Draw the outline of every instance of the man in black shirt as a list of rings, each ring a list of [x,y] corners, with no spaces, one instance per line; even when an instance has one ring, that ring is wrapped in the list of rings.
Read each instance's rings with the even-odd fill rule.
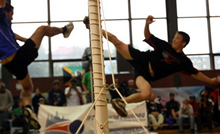
[[[153,128],[155,130],[157,130],[158,126],[155,125],[159,125],[163,123],[164,122],[164,118],[163,114],[161,114],[163,107],[160,103],[156,103],[155,101],[155,97],[156,98],[154,94],[152,92],[149,102],[147,102],[147,108],[149,120],[149,122],[153,124],[154,125]]]
[[[145,39],[144,41],[146,42],[154,48],[154,51],[150,51],[142,52],[132,47],[127,45],[121,41],[114,35],[104,30],[103,31],[103,36],[113,43],[122,56],[134,67],[135,74],[136,84],[141,93],[136,93],[129,96],[124,99],[129,103],[138,102],[149,99],[151,94],[151,86],[150,82],[160,79],[177,72],[184,72],[199,80],[212,84],[218,84],[218,78],[210,78],[206,76],[193,67],[192,63],[188,57],[183,53],[183,49],[188,43],[190,39],[188,34],[184,32],[177,32],[173,39],[172,45],[165,41],[161,40],[150,33],[149,26],[153,21],[154,17],[149,15],[146,19],[146,23],[144,31]],[[124,102],[120,99],[116,99],[111,102],[113,106],[119,115],[123,116],[127,116],[127,111],[125,110],[125,106]]]

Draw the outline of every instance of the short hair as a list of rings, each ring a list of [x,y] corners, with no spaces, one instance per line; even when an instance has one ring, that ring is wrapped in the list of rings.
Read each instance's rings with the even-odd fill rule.
[[[184,47],[188,44],[190,40],[190,36],[186,33],[182,31],[178,31],[177,33],[181,35],[182,35],[183,39],[183,42],[187,43],[186,44]]]
[[[14,8],[11,4],[7,3],[5,3],[5,5],[4,10],[8,12],[12,11]]]
[[[77,82],[78,81],[74,78],[71,78],[70,81],[71,84],[76,84]]]
[[[53,85],[53,86],[57,84],[60,85],[60,81],[58,80],[54,80]]]

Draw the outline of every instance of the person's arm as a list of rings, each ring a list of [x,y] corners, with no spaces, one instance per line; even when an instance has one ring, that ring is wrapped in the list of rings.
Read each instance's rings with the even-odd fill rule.
[[[188,111],[189,115],[193,115],[194,113],[192,106],[189,104],[188,105]]]
[[[217,78],[218,77],[210,78],[208,77],[201,72],[196,73],[198,74],[192,74],[191,76],[198,80],[206,82],[212,84],[216,85],[220,83],[219,82]]]
[[[61,95],[61,99],[58,103],[57,105],[59,106],[63,106],[66,102],[66,97],[63,91],[60,89],[61,90],[60,95]]]
[[[71,83],[68,85],[70,86],[65,89],[65,94],[68,99],[70,97],[71,87]]]
[[[8,93],[9,98],[9,102],[7,106],[9,108],[13,106],[14,102],[13,98],[10,91]]]
[[[150,15],[146,18],[146,22],[144,32],[145,39],[148,40],[150,38],[151,34],[149,28],[149,24],[153,23],[154,21],[153,22],[154,17]]]
[[[0,0],[0,8],[6,7],[5,6],[5,0]]]
[[[18,40],[24,42],[28,39],[26,38],[21,36],[15,33],[14,32],[16,40]]]
[[[87,90],[86,85],[85,83],[82,83],[82,86],[86,93],[89,94],[89,91]]]
[[[48,96],[48,104],[50,105],[54,105],[54,103],[52,95],[52,91],[49,91]]]

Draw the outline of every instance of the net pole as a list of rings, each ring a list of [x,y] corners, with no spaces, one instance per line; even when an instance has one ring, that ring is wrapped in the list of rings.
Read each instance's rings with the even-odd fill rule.
[[[90,27],[91,43],[92,57],[93,79],[94,95],[96,100],[97,98],[97,102],[95,104],[95,111],[96,129],[96,133],[99,134],[108,134],[109,132],[108,119],[107,100],[107,95],[106,90],[102,90],[103,86],[104,84],[105,86],[105,80],[104,63],[104,59],[102,41],[101,18],[100,9],[100,1],[98,0],[89,0],[89,15]],[[97,97],[100,92],[102,92],[98,99]]]

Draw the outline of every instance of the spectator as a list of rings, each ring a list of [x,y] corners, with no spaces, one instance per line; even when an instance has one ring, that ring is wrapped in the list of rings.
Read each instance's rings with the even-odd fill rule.
[[[5,88],[5,84],[2,82],[0,82],[0,126],[4,125],[4,122],[3,122],[5,118],[9,118],[11,115],[11,113],[12,107],[14,103],[13,98],[11,94],[10,90],[9,90]]]
[[[149,122],[153,124],[154,125],[159,125],[163,123],[164,121],[164,117],[161,113],[161,111],[163,108],[163,106],[162,105],[155,102],[155,96],[152,92],[149,102],[147,102],[147,108],[149,115],[148,113],[149,118]],[[153,126],[153,129],[156,130],[157,130],[158,126]]]
[[[26,121],[23,115],[24,105],[24,103],[22,99],[19,99],[18,104],[19,107],[14,109],[12,115],[12,123],[13,127],[22,127],[23,129],[23,134],[28,134],[29,130],[29,125]]]
[[[121,87],[119,83],[119,79],[117,78],[115,78],[115,86],[119,91],[124,98],[125,95],[124,90],[125,89]],[[113,99],[120,98],[120,97],[116,90],[109,90],[109,91],[111,95],[111,99]],[[112,88],[114,88],[113,86]]]
[[[77,82],[78,81],[74,78],[73,77],[70,81],[69,87],[66,87],[65,92],[65,94],[67,98],[67,106],[73,106],[82,105],[83,103],[83,101],[81,93],[81,88],[78,86],[76,86]]]
[[[193,134],[194,132],[194,116],[193,107],[190,105],[188,100],[183,100],[183,102],[180,107],[179,112],[179,127],[180,133],[184,133],[183,124],[184,123],[190,123],[190,129]]]
[[[175,122],[176,124],[176,120],[179,113],[179,109],[180,105],[179,102],[175,101],[175,94],[171,92],[169,96],[170,96],[170,101],[169,101],[165,104],[166,114],[166,123],[168,123],[171,127]]]
[[[38,112],[39,106],[39,99],[42,98],[45,100],[44,96],[41,95],[41,92],[39,88],[36,88],[34,97],[32,99],[32,105],[34,109],[34,111],[37,115]]]
[[[91,55],[91,48],[89,47],[87,47],[84,52],[82,58],[83,64],[83,68],[85,71],[85,73],[90,71],[90,68],[89,67],[91,63],[92,58]]]
[[[11,90],[9,90],[5,88],[5,84],[1,82],[0,83],[0,99],[1,97],[0,106],[0,111],[6,111],[4,110],[8,111],[11,110],[14,103],[12,95],[10,91]]]
[[[206,122],[208,126],[210,132],[214,131],[212,129],[212,116],[213,112],[212,114],[213,110],[212,104],[209,100],[208,102],[208,94],[204,89],[200,94],[200,98],[198,103],[198,107],[197,122],[197,127],[199,132],[203,132],[202,131],[203,122]]]
[[[125,89],[125,97],[132,95],[130,94],[138,93],[138,91],[135,87],[135,84],[133,79],[129,79],[128,82],[128,87],[129,88]]]
[[[193,95],[189,97],[189,105],[190,103],[192,107],[194,112],[194,116],[195,118],[198,112],[198,104],[194,95]]]
[[[88,103],[92,102],[92,86],[91,88],[92,84],[91,86],[92,81],[91,76],[92,78],[91,73],[91,71],[89,71],[90,72],[85,73],[82,80],[82,86],[84,90],[86,93],[86,103]],[[90,63],[90,70],[91,70],[92,67]]]
[[[216,103],[214,105],[213,115],[214,119],[215,122],[219,124],[217,125],[220,125],[220,93],[218,89],[218,92],[216,94],[217,98],[216,99]]]
[[[48,98],[48,103],[49,105],[58,106],[63,106],[66,102],[66,97],[63,91],[60,87],[60,83],[59,80],[55,80],[53,83],[53,88],[49,91]]]

